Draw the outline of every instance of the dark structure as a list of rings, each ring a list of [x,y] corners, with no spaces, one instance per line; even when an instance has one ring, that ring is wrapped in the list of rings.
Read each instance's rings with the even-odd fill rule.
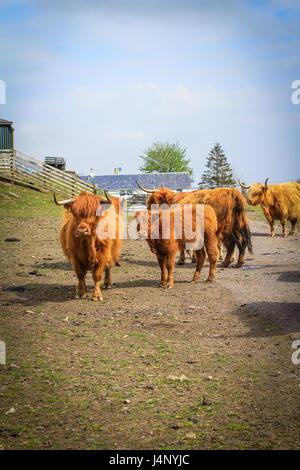
[[[60,157],[52,157],[48,156],[46,157],[45,158],[45,163],[51,166],[61,170],[65,170],[66,166],[66,163],[64,158]]]
[[[89,176],[81,176],[82,180],[92,183],[96,183],[99,189],[101,190],[105,189],[109,191],[124,192],[132,193],[133,191],[140,192],[140,189],[136,186],[136,180],[144,187],[151,189],[155,189],[159,187],[163,187],[178,191],[182,191],[191,188],[191,180],[188,172],[179,172],[181,173],[172,172],[170,173],[149,173],[126,175],[122,175],[118,174],[114,175],[107,175],[95,176],[92,178]]]
[[[0,151],[12,151],[14,148],[14,130],[13,125],[12,127],[13,122],[2,119],[0,119]]]

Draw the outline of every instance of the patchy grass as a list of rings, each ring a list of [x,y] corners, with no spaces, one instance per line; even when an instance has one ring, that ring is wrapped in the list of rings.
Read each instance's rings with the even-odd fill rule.
[[[0,182],[0,212],[0,216],[7,216],[20,218],[21,217],[34,217],[57,218],[62,218],[62,208],[55,205],[54,203],[52,194],[45,194],[31,189],[16,185],[8,185]],[[13,197],[8,195],[8,190],[19,196],[19,200]],[[1,197],[2,194],[5,197]]]

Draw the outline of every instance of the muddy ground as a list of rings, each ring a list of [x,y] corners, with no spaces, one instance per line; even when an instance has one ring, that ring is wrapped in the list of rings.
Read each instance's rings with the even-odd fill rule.
[[[174,290],[158,289],[159,271],[156,259],[144,241],[125,241],[121,258],[122,266],[113,268],[113,290],[103,291],[104,302],[91,302],[92,284],[90,273],[88,277],[89,299],[74,300],[75,276],[70,265],[63,257],[58,241],[59,220],[36,218],[1,218],[0,339],[6,343],[7,363],[0,366],[0,449],[296,449],[300,445],[299,418],[300,366],[292,363],[292,342],[300,337],[299,307],[300,297],[299,283],[300,235],[283,239],[278,226],[276,238],[268,238],[268,225],[249,214],[253,238],[254,256],[247,254],[245,267],[241,269],[218,269],[214,282],[208,285],[204,282],[209,271],[206,263],[199,284],[191,284],[194,268],[190,263],[176,267]],[[6,237],[18,237],[19,242],[4,242]],[[19,287],[19,292],[4,291],[8,287]]]

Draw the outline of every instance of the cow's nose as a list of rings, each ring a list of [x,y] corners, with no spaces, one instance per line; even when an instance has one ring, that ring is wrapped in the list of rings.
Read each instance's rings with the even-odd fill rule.
[[[88,231],[89,231],[87,227],[79,227],[78,230],[82,233],[88,233]]]

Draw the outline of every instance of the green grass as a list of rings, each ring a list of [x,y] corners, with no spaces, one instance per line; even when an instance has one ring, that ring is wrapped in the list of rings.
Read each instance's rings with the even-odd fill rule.
[[[0,182],[0,216],[23,217],[33,217],[56,218],[61,218],[63,214],[63,208],[55,205],[53,200],[53,196],[51,193],[45,194],[31,189],[16,185],[7,185]],[[8,190],[19,196],[19,200],[8,195]],[[7,196],[4,199],[1,195]]]

